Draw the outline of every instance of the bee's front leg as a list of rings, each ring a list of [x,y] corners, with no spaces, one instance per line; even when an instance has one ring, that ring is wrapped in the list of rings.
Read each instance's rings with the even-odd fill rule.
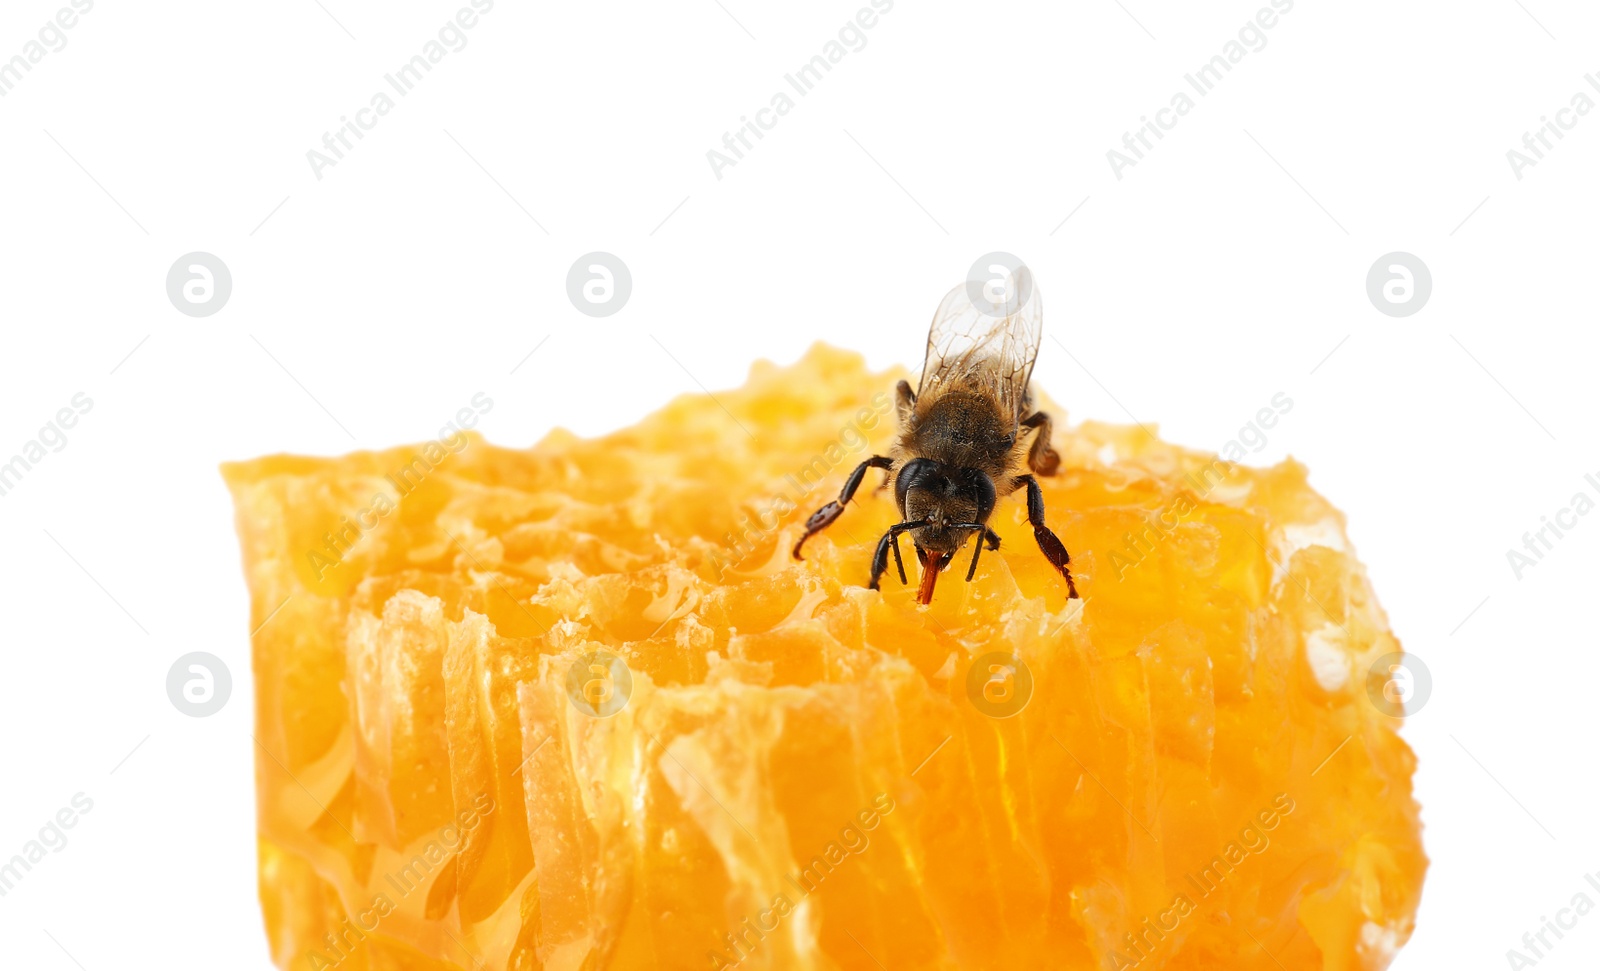
[[[1060,540],[1046,525],[1042,490],[1032,475],[1022,475],[1015,480],[1017,484],[1026,486],[1029,523],[1033,526],[1037,543],[1045,556],[1066,580],[1070,600],[1079,598],[1070,569],[1070,555]]]
[[[890,469],[894,459],[883,456],[873,456],[856,467],[848,478],[837,499],[829,502],[812,514],[807,520],[805,532],[792,549],[794,559],[803,559],[801,548],[808,538],[829,526],[842,515],[845,507],[852,499],[868,468]]]
[[[870,589],[877,590],[884,572],[886,572],[889,553],[893,552],[895,562],[902,584],[908,583],[898,542],[900,532],[926,525],[926,520],[911,522],[905,522],[894,525],[881,537],[873,557],[871,571]]]
[[[978,535],[973,537],[974,551],[965,580],[969,583],[974,577],[977,564],[982,550],[986,544],[991,551],[999,548],[1000,537],[993,530],[982,523],[952,523],[950,529],[968,529],[976,531]]]

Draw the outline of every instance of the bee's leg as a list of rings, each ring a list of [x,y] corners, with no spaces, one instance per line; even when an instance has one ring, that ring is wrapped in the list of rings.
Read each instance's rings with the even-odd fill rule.
[[[1046,526],[1042,490],[1032,475],[1022,475],[1015,480],[1017,484],[1026,486],[1029,523],[1033,526],[1037,543],[1047,559],[1065,578],[1069,592],[1069,599],[1078,599],[1078,594],[1070,570],[1070,557],[1067,550],[1056,535]]]
[[[1054,476],[1060,464],[1060,456],[1051,446],[1052,420],[1047,413],[1038,410],[1020,422],[1021,426],[1035,429],[1027,460],[1030,469],[1041,475]]]
[[[985,537],[981,536],[974,537],[974,554],[970,562],[966,577],[966,582],[971,582],[974,576],[981,552],[985,544]]]
[[[914,410],[916,395],[908,382],[903,379],[897,382],[895,400],[897,418],[902,428],[906,428]]]
[[[902,428],[906,427],[913,411],[916,397],[908,382],[902,379],[896,385],[896,407],[897,417]],[[892,478],[887,474],[874,491],[881,492],[887,488]]]
[[[892,458],[881,456],[873,456],[857,466],[848,478],[837,499],[829,502],[812,514],[807,520],[805,532],[793,547],[792,554],[795,559],[802,559],[801,548],[810,537],[833,523],[842,513],[855,494],[868,468],[889,469],[893,463]]]
[[[954,523],[948,528],[955,529],[969,529],[978,531],[979,535],[974,538],[974,552],[965,581],[970,582],[974,575],[981,551],[987,540],[990,550],[998,549],[999,543],[999,536],[982,523]]]
[[[883,573],[886,572],[889,553],[893,551],[895,562],[902,584],[908,583],[898,543],[898,535],[902,532],[925,525],[925,521],[916,521],[897,524],[893,526],[881,537],[873,557],[871,577],[869,588],[877,591]]]

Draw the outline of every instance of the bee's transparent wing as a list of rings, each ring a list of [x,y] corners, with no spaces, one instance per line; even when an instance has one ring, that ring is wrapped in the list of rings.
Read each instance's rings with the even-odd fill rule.
[[[930,330],[926,357],[918,392],[919,399],[961,389],[992,396],[1001,406],[1003,415],[1018,421],[1042,337],[1042,298],[1031,277],[1031,271],[1024,266],[1010,276],[1005,294],[998,293],[999,281],[982,288],[964,283],[949,292],[938,307]]]

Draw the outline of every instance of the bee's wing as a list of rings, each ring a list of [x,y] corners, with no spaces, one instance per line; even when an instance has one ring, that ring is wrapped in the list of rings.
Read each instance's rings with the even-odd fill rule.
[[[929,334],[927,353],[918,392],[918,398],[961,389],[991,395],[1001,406],[1002,414],[1014,421],[1019,419],[1041,339],[1042,327],[1042,298],[1026,266],[1015,272],[1006,298],[993,303],[989,290],[980,290],[976,305],[968,284],[959,285],[947,294],[936,312]]]

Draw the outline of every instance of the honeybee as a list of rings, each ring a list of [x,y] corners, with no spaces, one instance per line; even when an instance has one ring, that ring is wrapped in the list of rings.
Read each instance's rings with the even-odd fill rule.
[[[1078,597],[1065,546],[1045,522],[1043,495],[1035,476],[1054,475],[1061,459],[1050,444],[1052,418],[1032,408],[1029,384],[1042,333],[1042,300],[1025,266],[1009,276],[1003,296],[973,282],[955,287],[940,303],[929,332],[924,366],[916,392],[902,379],[896,389],[898,436],[888,456],[872,456],[853,470],[838,496],[811,515],[791,554],[798,560],[805,541],[840,518],[870,468],[884,469],[902,519],[882,536],[872,558],[870,588],[878,589],[891,552],[902,583],[907,583],[899,542],[900,533],[910,532],[922,570],[918,602],[930,603],[938,575],[971,538],[975,545],[965,580],[972,581],[983,549],[998,550],[1001,539],[987,524],[998,499],[1025,488],[1028,517],[1041,552],[1064,578],[1070,600]]]

